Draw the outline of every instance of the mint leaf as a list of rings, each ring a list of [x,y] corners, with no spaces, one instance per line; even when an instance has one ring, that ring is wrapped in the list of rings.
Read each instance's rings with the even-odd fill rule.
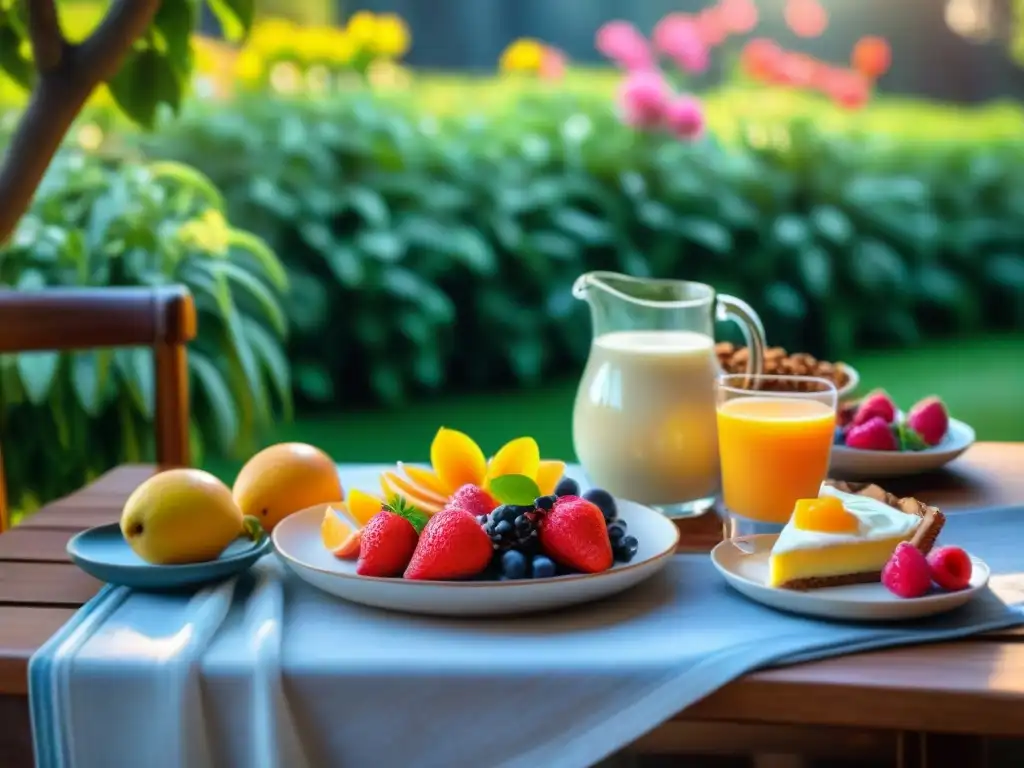
[[[895,426],[894,430],[897,441],[901,450],[908,451],[916,451],[925,450],[928,446],[920,435],[912,428],[904,422],[900,422]]]
[[[490,482],[488,489],[492,496],[502,503],[520,506],[532,505],[537,497],[541,495],[539,487],[534,480],[527,476],[519,474],[510,474],[493,478]]]

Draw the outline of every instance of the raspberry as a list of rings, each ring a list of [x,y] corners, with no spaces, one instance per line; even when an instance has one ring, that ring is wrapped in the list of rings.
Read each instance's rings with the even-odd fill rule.
[[[847,447],[864,450],[889,451],[898,450],[898,443],[889,425],[883,418],[877,416],[860,425],[850,426],[847,430],[845,436],[845,443]]]
[[[446,507],[458,507],[475,516],[487,515],[498,505],[491,495],[481,487],[471,484],[466,484],[457,489],[447,502]]]
[[[901,542],[896,548],[891,558],[882,571],[881,581],[891,593],[903,598],[915,598],[923,596],[929,591],[931,584],[931,573],[927,559],[919,549],[909,542]]]
[[[882,418],[888,424],[894,422],[896,415],[896,408],[894,403],[886,392],[877,392],[868,395],[860,404],[853,416],[852,423],[855,426],[863,424],[876,417]]]
[[[941,442],[948,429],[949,420],[947,411],[941,400],[937,397],[930,397],[922,400],[912,407],[907,418],[907,423],[924,441],[928,446],[934,446]]]
[[[943,589],[950,591],[956,591],[964,589],[969,586],[973,568],[971,559],[963,549],[953,546],[945,546],[933,550],[927,558],[932,580]]]

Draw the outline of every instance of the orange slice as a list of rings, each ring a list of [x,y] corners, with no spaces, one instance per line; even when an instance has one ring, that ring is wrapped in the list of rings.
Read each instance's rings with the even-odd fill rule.
[[[381,511],[383,500],[373,495],[357,489],[350,489],[346,503],[349,514],[356,522],[363,526],[367,525],[372,518]]]
[[[432,501],[422,498],[416,494],[405,491],[393,484],[392,481],[395,476],[393,473],[386,472],[381,475],[380,480],[382,490],[386,499],[390,499],[394,496],[398,496],[428,515],[434,515],[441,511],[443,504],[438,504]]]
[[[793,518],[795,527],[802,530],[826,533],[856,533],[859,529],[859,519],[844,508],[839,498],[830,497],[798,500],[794,508]]]
[[[359,544],[361,537],[361,530],[352,528],[337,509],[329,506],[326,510],[321,525],[321,537],[326,548],[338,557],[350,558],[358,556]]]
[[[443,507],[446,501],[446,495],[437,494],[429,490],[415,485],[396,473],[386,472],[386,475],[391,486],[405,494],[416,496],[436,505]]]

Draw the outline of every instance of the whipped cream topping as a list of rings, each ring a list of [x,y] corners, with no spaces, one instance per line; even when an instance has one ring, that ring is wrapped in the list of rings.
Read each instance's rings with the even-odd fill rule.
[[[868,540],[878,540],[910,536],[922,522],[918,516],[904,513],[880,501],[867,497],[843,492],[823,484],[819,492],[819,498],[829,496],[839,499],[846,510],[858,518],[859,526],[857,533],[835,533],[808,531],[797,528],[791,519],[784,528],[772,549],[773,553],[805,549],[816,549]]]

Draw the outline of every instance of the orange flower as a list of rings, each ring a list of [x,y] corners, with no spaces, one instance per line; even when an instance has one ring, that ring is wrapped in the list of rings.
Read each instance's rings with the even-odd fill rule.
[[[891,49],[889,43],[883,38],[875,36],[865,36],[858,40],[852,51],[851,62],[854,68],[867,78],[874,80],[886,73],[891,65]]]
[[[796,35],[806,38],[818,37],[824,32],[828,25],[828,17],[827,13],[818,0],[787,0],[784,10],[784,17],[787,24]]]

